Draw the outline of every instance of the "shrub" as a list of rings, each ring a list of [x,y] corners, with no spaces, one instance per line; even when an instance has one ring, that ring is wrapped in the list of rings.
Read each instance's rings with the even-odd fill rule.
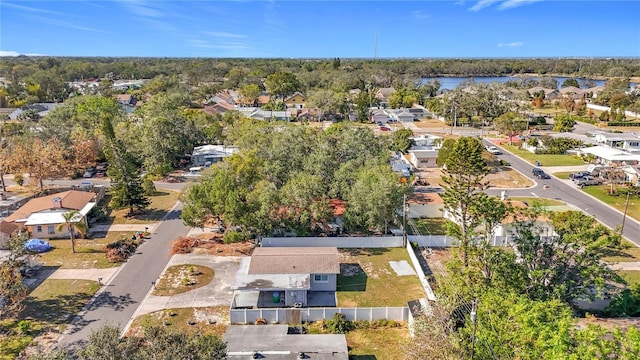
[[[107,244],[106,249],[107,247],[106,257],[109,262],[115,263],[122,262],[126,260],[136,251],[137,247],[141,242],[137,240],[127,239],[120,239],[120,240]]]
[[[20,186],[22,186],[24,183],[24,178],[22,174],[19,173],[14,175],[14,182]]]
[[[333,318],[327,321],[326,322],[327,329],[334,334],[344,334],[354,329],[355,328],[354,324],[346,319],[345,315],[340,313],[335,313]]]
[[[245,233],[237,231],[228,231],[228,232],[224,234],[224,236],[223,240],[225,244],[227,244],[239,242],[248,240],[249,236]]]
[[[150,196],[150,195],[154,195],[157,191],[155,186],[152,180],[149,176],[144,176],[142,180],[142,187],[144,191],[144,194]]]
[[[187,254],[192,252],[193,248],[200,245],[200,240],[196,238],[190,237],[180,237],[175,240],[172,244],[171,254]]]
[[[22,320],[17,323],[17,327],[22,335],[28,335],[32,328],[32,324],[30,321],[26,320]]]

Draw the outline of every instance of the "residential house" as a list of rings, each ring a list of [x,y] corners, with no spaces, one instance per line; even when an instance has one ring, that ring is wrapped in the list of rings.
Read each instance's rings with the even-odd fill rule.
[[[227,157],[238,151],[236,147],[230,147],[222,145],[201,145],[203,146],[194,147],[191,157],[192,164],[196,167],[203,166],[208,167],[215,163],[222,161],[222,160]]]
[[[232,109],[235,104],[235,100],[229,91],[223,91],[219,93],[218,93],[208,100],[207,103],[211,104],[212,103],[222,103],[230,105]]]
[[[560,92],[556,89],[550,89],[538,86],[531,88],[527,90],[530,96],[532,97],[537,93],[541,91],[543,91],[545,95],[545,100],[554,100],[559,98],[560,96]]]
[[[634,154],[618,149],[605,146],[595,146],[578,149],[579,155],[593,155],[596,159],[596,163],[608,166],[616,165],[637,165],[640,161],[640,154]]]
[[[408,150],[409,160],[414,167],[419,168],[429,168],[438,167],[436,162],[441,144],[439,140],[442,137],[426,134],[413,138],[415,145]]]
[[[371,118],[372,122],[376,123],[380,122],[383,123],[387,123],[390,119],[389,115],[383,110],[381,109],[375,109]]]
[[[267,104],[270,102],[271,98],[269,95],[260,95],[257,100],[258,106],[262,106]]]
[[[586,89],[587,95],[589,97],[594,99],[597,98],[600,93],[604,90],[604,86],[596,86]]]
[[[305,97],[302,93],[298,92],[295,92],[295,93],[284,99],[284,103],[286,104],[287,108],[291,108],[300,109],[304,108],[305,104]]]
[[[39,118],[46,116],[49,112],[59,105],[56,103],[36,103],[24,106],[18,109],[13,110],[9,115],[10,120],[16,120],[20,115],[26,111],[33,111],[37,112]]]
[[[70,236],[66,226],[58,232],[57,228],[59,225],[65,223],[64,214],[74,210],[78,213],[70,220],[75,223],[82,222],[88,226],[87,215],[96,204],[95,200],[96,194],[92,192],[72,190],[32,199],[6,218],[5,221],[13,223],[25,229],[35,238],[62,238]]]
[[[324,306],[336,306],[335,294],[337,283],[337,276],[340,272],[339,255],[336,247],[257,247],[251,257],[242,258],[233,283],[234,297],[232,308],[291,307]]]
[[[205,112],[212,115],[223,114],[227,111],[233,110],[235,106],[224,102],[219,102],[221,103],[216,103],[208,105],[204,105],[203,110],[201,110]]]
[[[562,97],[563,96],[569,96],[576,100],[586,97],[587,93],[587,91],[573,86],[568,86],[570,87],[565,87],[560,89],[559,91]]]
[[[289,334],[289,325],[233,325],[228,327],[223,339],[227,347],[227,360],[264,359],[293,360],[302,359],[335,360],[349,360],[347,341],[344,334]]]
[[[402,174],[403,177],[409,178],[411,170],[411,164],[407,158],[399,151],[396,156],[390,158],[390,162],[392,169],[394,172]]]
[[[10,237],[21,227],[18,224],[1,220],[0,221],[0,249],[3,249],[7,248]]]
[[[415,192],[407,199],[408,209],[407,217],[412,218],[442,218],[443,216],[442,208],[444,203],[440,195],[436,192]]]
[[[122,106],[127,106],[131,107],[136,105],[136,100],[133,96],[132,94],[117,94],[115,97],[116,101]]]
[[[387,113],[392,120],[400,122],[411,122],[415,121],[416,117],[416,116],[407,110],[405,109],[393,109],[391,110],[387,110]]]
[[[395,91],[396,90],[392,87],[388,87],[390,88],[380,88],[376,91],[375,96],[381,106],[384,107],[388,106],[388,101],[390,97]]]
[[[602,131],[598,131],[593,133],[593,137],[597,143],[605,145],[614,149],[622,150],[633,154],[640,153],[640,136],[635,133],[626,132],[620,133],[611,133]]]

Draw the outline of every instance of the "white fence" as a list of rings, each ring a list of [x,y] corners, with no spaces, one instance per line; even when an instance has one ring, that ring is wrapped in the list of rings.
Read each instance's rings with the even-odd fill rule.
[[[588,109],[592,109],[602,111],[610,111],[610,107],[593,104],[588,103],[586,105]],[[632,111],[625,110],[625,115],[628,116],[633,117],[640,118],[640,113],[630,112]]]
[[[310,322],[319,321],[325,319],[330,319],[337,313],[344,314],[347,320],[360,320],[371,321],[384,319],[398,321],[407,321],[409,313],[408,307],[372,307],[368,308],[304,308],[294,309],[290,308],[248,309],[230,309],[230,324],[253,324],[259,319],[263,319],[268,323],[287,323],[287,317],[291,318],[291,313],[296,313],[295,319],[299,313],[300,322]]]
[[[435,301],[436,297],[425,275],[421,265],[410,243],[407,243],[406,248],[414,268],[418,275],[420,281],[424,289],[427,296],[427,299],[431,301]]]
[[[421,247],[455,247],[459,246],[459,240],[453,237],[448,236],[444,235],[408,235],[408,243],[416,243]],[[494,236],[491,240],[491,246],[510,246],[511,244],[507,238],[503,236]]]
[[[372,236],[370,237],[288,237],[276,238],[268,237],[262,238],[260,243],[262,247],[326,247],[349,248],[378,248],[403,247],[402,236]]]

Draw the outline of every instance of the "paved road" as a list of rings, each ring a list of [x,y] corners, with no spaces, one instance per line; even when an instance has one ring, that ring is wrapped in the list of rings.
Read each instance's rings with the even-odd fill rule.
[[[508,190],[508,195],[513,196],[531,196],[561,200],[577,207],[586,213],[593,216],[602,223],[610,228],[614,228],[622,223],[623,214],[560,179],[553,177],[547,180],[540,180],[534,179],[536,182],[535,186],[525,189],[512,189]],[[510,163],[513,168],[531,179],[533,170],[534,166],[514,155],[502,148],[503,154],[497,157]],[[625,223],[623,234],[628,240],[640,247],[640,223],[632,218],[627,217]],[[492,195],[499,195],[502,189],[489,189],[487,192]],[[542,187],[545,183],[550,187],[546,190]],[[497,145],[485,140],[485,144]]]
[[[106,324],[116,325],[123,329],[138,307],[152,286],[151,282],[156,281],[167,264],[170,258],[169,253],[170,242],[176,238],[187,234],[189,230],[179,217],[182,209],[182,204],[178,203],[168,214],[156,229],[151,238],[141,245],[135,255],[125,263],[115,275],[93,299],[87,310],[80,313],[68,327],[63,336],[58,342],[62,345],[78,345],[88,338],[92,331]]]

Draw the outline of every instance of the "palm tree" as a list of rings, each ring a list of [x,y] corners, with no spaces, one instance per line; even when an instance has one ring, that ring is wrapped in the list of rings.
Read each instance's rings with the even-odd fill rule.
[[[75,215],[78,214],[78,211],[74,210],[63,214],[63,219],[64,217],[65,222],[58,225],[57,231],[62,231],[66,226],[68,230],[71,241],[72,247],[72,253],[75,253],[75,239],[74,232],[78,231],[84,239],[87,229],[87,225],[83,222],[74,222],[72,221]]]

